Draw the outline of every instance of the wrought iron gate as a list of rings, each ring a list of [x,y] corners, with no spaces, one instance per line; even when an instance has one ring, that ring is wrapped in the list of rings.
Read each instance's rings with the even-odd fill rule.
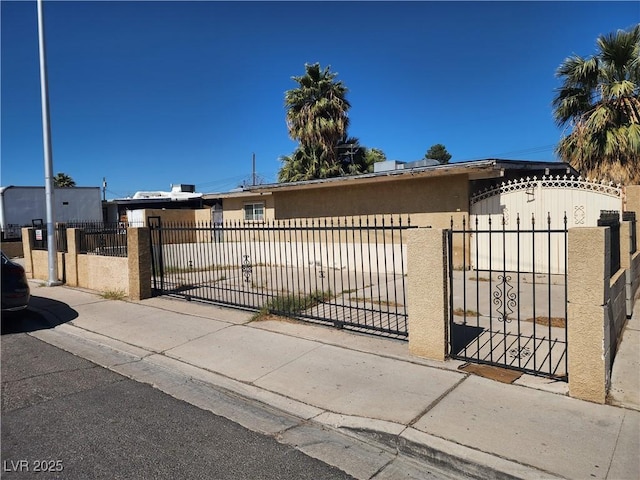
[[[478,363],[490,364],[567,381],[567,277],[566,272],[567,220],[565,215],[562,221],[563,228],[553,228],[550,216],[540,225],[535,218],[521,219],[518,215],[513,225],[508,228],[505,216],[488,217],[485,228],[477,220],[471,226],[464,221],[461,229],[455,230],[452,222],[448,235],[449,254],[450,314],[450,355],[455,358]],[[462,245],[462,254],[454,261],[453,244]],[[484,270],[471,268],[483,264]],[[478,260],[481,255],[484,259],[482,264]],[[557,261],[566,262],[559,267]],[[535,267],[542,264],[544,268]]]
[[[152,290],[155,295],[168,295],[278,314],[309,321],[332,324],[337,327],[405,339],[408,333],[405,295],[406,250],[402,234],[410,226],[399,218],[359,219],[328,221],[225,222],[177,223],[161,222],[160,217],[149,217],[152,259]]]

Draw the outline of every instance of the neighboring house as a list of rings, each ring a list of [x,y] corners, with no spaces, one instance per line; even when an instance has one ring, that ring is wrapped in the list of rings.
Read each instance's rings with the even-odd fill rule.
[[[0,187],[0,225],[3,239],[19,238],[21,234],[20,227],[29,226],[35,221],[47,222],[46,209],[46,196],[45,187],[19,186]],[[65,188],[54,188],[53,202],[53,212],[56,223],[76,221],[89,222],[98,222],[103,220],[101,193],[100,187],[67,187]]]
[[[134,224],[146,224],[146,217],[162,215],[166,220],[195,221],[194,212],[198,210],[212,206],[215,202],[204,203],[202,193],[195,192],[195,185],[178,184],[172,186],[171,191],[139,191],[131,197],[110,200],[105,202],[105,221],[112,222],[124,221]]]

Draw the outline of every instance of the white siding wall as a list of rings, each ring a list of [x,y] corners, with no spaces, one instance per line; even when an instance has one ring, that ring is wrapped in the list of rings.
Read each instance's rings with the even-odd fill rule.
[[[42,219],[46,224],[46,196],[44,187],[25,187],[14,186],[3,188],[0,205],[3,230],[9,225],[28,225],[35,219]],[[75,187],[73,188],[54,188],[54,216],[56,222],[80,221],[93,222],[102,221],[102,204],[100,187]]]
[[[583,226],[596,226],[601,210],[616,210],[622,212],[622,189],[612,185],[571,178],[548,178],[526,179],[519,182],[506,182],[499,187],[477,195],[472,199],[470,228],[480,231],[471,236],[471,259],[473,267],[479,270],[502,270],[557,274],[564,273],[566,256],[564,234],[551,232],[550,242],[546,230],[563,230],[565,214],[567,218],[567,228]],[[502,231],[504,218],[504,237],[480,232],[484,230]],[[512,233],[520,228],[521,234]]]

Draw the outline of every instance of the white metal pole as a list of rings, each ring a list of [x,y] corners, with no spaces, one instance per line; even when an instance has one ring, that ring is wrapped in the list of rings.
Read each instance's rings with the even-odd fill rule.
[[[43,0],[37,0],[39,48],[41,90],[42,115],[43,129],[44,162],[45,170],[45,185],[47,229],[48,263],[48,285],[51,286],[62,284],[58,281],[57,266],[56,234],[55,230],[53,174],[49,104],[45,44],[45,39],[43,13]]]

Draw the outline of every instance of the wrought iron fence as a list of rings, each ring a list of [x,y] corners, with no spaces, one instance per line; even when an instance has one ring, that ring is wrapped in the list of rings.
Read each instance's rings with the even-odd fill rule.
[[[470,225],[463,221],[461,229],[454,229],[453,222],[449,231],[449,271],[450,355],[455,358],[513,369],[567,381],[567,220],[565,215],[562,222],[563,228],[553,228],[550,216],[539,226],[532,216],[529,224],[517,217],[515,228],[507,228],[505,217],[496,215],[494,221],[490,218],[485,228],[480,228],[477,220]],[[454,266],[452,244],[464,244],[461,264]]]
[[[127,246],[127,229],[129,224],[125,222],[108,222],[91,223],[84,222],[80,223],[67,224],[67,228],[77,228],[80,230],[79,241],[79,252],[93,255],[106,256],[126,257],[128,255]]]
[[[631,222],[630,225],[630,241],[629,254],[633,255],[635,252],[637,247],[636,244],[637,227],[636,220],[636,212],[632,211],[623,212],[623,220]]]
[[[67,237],[67,229],[74,228],[80,230],[78,252],[93,255],[127,257],[127,227],[132,226],[143,226],[136,224],[130,224],[126,222],[86,222],[75,221],[56,224],[55,228],[56,248],[58,252],[68,252]],[[36,250],[48,250],[47,226],[36,222],[30,232],[32,248]]]
[[[370,219],[299,220],[260,222],[194,223],[163,223],[158,216],[147,219],[151,232],[153,259],[153,289],[155,294],[166,294],[293,317],[314,322],[329,323],[339,328],[347,328],[401,338],[407,337],[406,286],[406,248],[403,237],[405,230],[411,227],[408,219],[386,217]]]
[[[27,227],[31,227],[31,224],[13,224],[9,223],[9,224],[4,225],[0,234],[0,238],[3,242],[6,241],[22,241],[22,228]]]
[[[30,243],[34,250],[48,250],[48,229],[46,224],[34,223],[30,232]],[[54,227],[55,231],[54,236],[56,243],[56,250],[59,252],[67,252],[67,247],[66,226],[62,224],[58,224]]]
[[[601,210],[597,225],[602,226],[609,227],[610,231],[610,264],[609,277],[613,277],[617,273],[620,268],[620,212],[616,211]]]

